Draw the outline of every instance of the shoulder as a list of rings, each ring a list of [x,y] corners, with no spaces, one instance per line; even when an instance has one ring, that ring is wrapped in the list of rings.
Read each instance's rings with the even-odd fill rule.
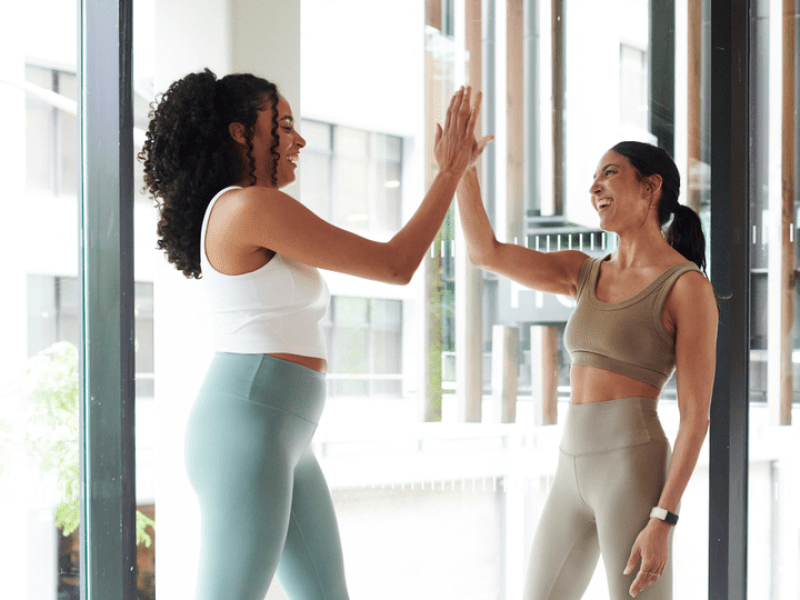
[[[555,257],[561,262],[563,268],[571,277],[577,281],[581,274],[595,262],[603,260],[602,258],[593,258],[584,252],[576,250],[567,250],[551,253]]]
[[[680,320],[681,316],[690,319],[697,317],[704,319],[717,318],[718,312],[716,296],[710,281],[701,271],[694,269],[688,269],[680,274],[674,284],[667,300],[667,308]]]
[[[251,186],[243,188],[232,189],[221,196],[217,202],[222,212],[226,213],[232,216],[237,216],[249,219],[257,219],[261,216],[270,213],[274,215],[276,210],[280,212],[298,210],[303,207],[299,202],[279,189],[261,186]]]

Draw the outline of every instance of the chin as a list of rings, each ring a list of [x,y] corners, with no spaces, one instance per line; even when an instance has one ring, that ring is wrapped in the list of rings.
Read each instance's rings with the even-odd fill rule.
[[[282,189],[295,182],[296,181],[296,177],[288,177],[278,181],[278,186],[277,184],[278,189]]]

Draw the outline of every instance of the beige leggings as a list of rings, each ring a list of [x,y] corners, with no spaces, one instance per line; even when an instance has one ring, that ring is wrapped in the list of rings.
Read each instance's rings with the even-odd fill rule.
[[[672,451],[657,416],[657,400],[637,397],[577,405],[570,405],[560,446],[559,460],[551,491],[542,512],[533,544],[525,587],[524,600],[579,600],[587,588],[601,554],[605,566],[611,600],[630,599],[629,589],[639,569],[639,564],[631,575],[623,575],[634,541],[649,519],[649,511],[658,503]],[[671,537],[670,533],[670,558],[661,579],[637,595],[637,600],[672,600]]]

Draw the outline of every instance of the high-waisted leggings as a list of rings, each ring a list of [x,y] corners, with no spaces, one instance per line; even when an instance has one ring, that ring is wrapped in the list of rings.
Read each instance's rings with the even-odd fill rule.
[[[656,410],[657,400],[648,398],[625,398],[608,401],[569,406],[559,453],[559,460],[551,491],[543,509],[534,539],[525,587],[524,600],[580,600],[588,585],[601,554],[605,568],[611,600],[630,600],[629,589],[641,565],[628,575],[622,575],[636,538],[648,522],[650,510],[657,505],[665,480],[671,453],[669,443],[660,424]],[[670,600],[672,596],[671,554],[664,572],[657,582],[640,593],[636,600]]]
[[[216,353],[190,416],[186,441],[186,456],[189,478],[198,496],[201,512],[201,546],[196,600],[263,600],[273,576],[277,576],[285,592],[293,600],[346,600],[348,596],[345,582],[340,537],[328,486],[309,445],[323,408],[325,396],[325,375],[300,365],[265,355]]]

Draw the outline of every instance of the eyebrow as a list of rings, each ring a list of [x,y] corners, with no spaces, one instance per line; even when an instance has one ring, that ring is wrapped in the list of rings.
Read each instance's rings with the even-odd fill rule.
[[[291,123],[295,122],[294,121],[293,117],[289,115],[287,115],[279,119],[279,121],[288,121]]]
[[[601,173],[608,169],[608,168],[613,166],[614,167],[620,168],[618,164],[614,163],[609,163],[601,168],[600,171]],[[595,179],[597,176],[597,174],[593,174],[592,178]]]

